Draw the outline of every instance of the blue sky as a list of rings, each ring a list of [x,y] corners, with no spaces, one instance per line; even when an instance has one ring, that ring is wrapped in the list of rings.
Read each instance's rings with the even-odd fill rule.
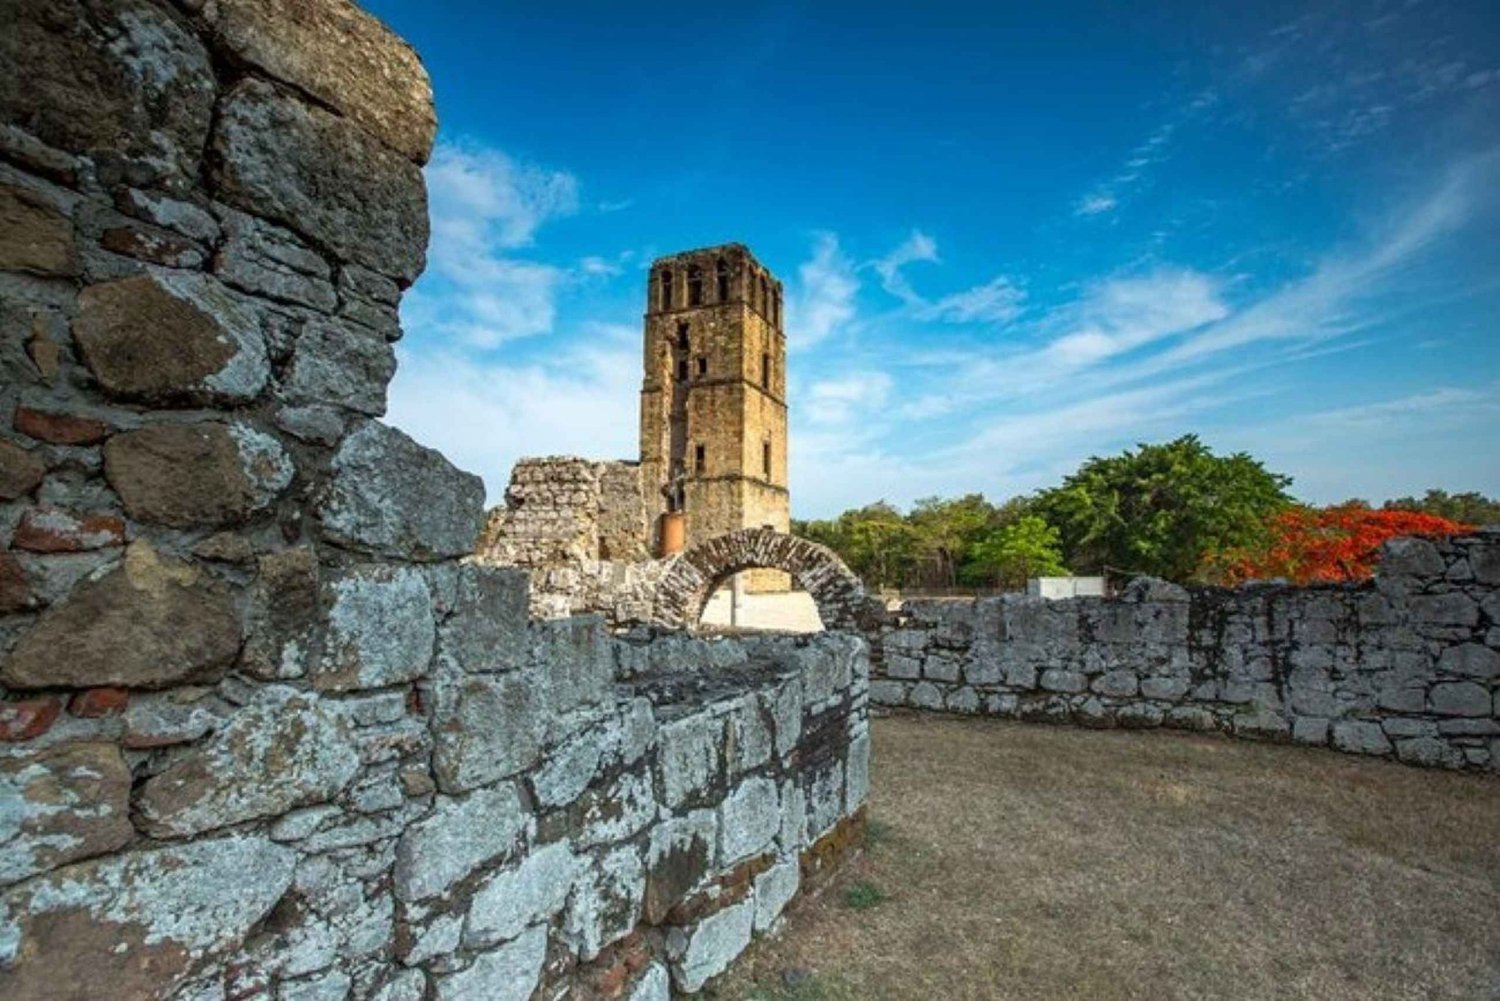
[[[526,4],[369,0],[368,6],[417,46],[433,77],[441,131],[428,177],[434,229],[428,271],[408,296],[389,419],[484,477],[497,503],[514,459],[531,454],[635,455],[645,269],[653,256],[730,240],[744,241],[787,285],[793,515],[822,517],[865,502],[982,491],[996,500],[1054,483],[1089,456],[1195,431],[1218,451],[1246,450],[1295,478],[1294,493],[1317,503],[1427,489],[1500,491],[1500,3],[1159,4],[1144,12],[1123,4]]]

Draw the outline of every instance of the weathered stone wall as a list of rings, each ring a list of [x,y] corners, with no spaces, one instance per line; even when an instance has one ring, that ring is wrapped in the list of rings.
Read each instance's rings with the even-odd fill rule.
[[[700,985],[770,922],[829,844],[845,844],[867,782],[866,658],[859,638],[700,642],[678,637],[608,637],[597,618],[529,622],[525,573],[468,563],[483,523],[481,483],[375,418],[384,411],[401,292],[422,269],[427,228],[422,171],[435,128],[427,79],[415,55],[376,21],[344,1],[0,0],[0,522],[0,997],[431,1001],[435,999],[591,996],[655,999]]]
[[[907,601],[871,639],[877,649],[871,699],[879,704],[1104,727],[1172,727],[1302,743],[1450,768],[1500,769],[1500,531],[1437,542],[1404,538],[1388,544],[1376,581],[1356,586],[1249,586],[1237,590],[1185,589],[1154,581],[1136,581],[1120,599],[1078,598],[1056,601],[1017,595],[966,601]]]

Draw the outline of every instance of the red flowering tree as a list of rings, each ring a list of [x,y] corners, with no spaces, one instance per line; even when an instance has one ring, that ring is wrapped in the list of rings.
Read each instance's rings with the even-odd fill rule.
[[[1286,578],[1298,584],[1363,580],[1373,576],[1381,546],[1388,539],[1403,536],[1444,536],[1471,531],[1471,527],[1442,517],[1409,510],[1374,510],[1356,503],[1323,508],[1291,507],[1269,518],[1266,537],[1260,543],[1218,553],[1212,558],[1206,575],[1232,585],[1253,579]]]

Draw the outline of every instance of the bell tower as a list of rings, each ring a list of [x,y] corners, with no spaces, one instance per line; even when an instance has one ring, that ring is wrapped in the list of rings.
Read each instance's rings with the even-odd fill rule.
[[[767,527],[783,532],[790,530],[787,469],[786,342],[783,328],[782,285],[740,244],[733,243],[666,256],[653,262],[648,278],[640,433],[641,482],[647,511],[651,514],[658,554],[744,527]],[[786,590],[787,577],[773,570],[751,573],[750,590]]]

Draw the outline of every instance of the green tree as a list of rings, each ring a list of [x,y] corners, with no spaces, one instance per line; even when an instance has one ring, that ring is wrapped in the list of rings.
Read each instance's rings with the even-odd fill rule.
[[[969,494],[953,499],[930,497],[919,499],[906,520],[917,533],[928,586],[951,587],[957,583],[960,567],[972,547],[993,526],[996,509],[980,494]]]
[[[973,574],[1003,587],[1019,587],[1032,577],[1068,575],[1062,558],[1060,533],[1039,516],[1028,513],[1009,523],[996,527],[973,545],[966,564]]]
[[[1382,506],[1388,510],[1409,510],[1433,515],[1461,523],[1476,526],[1500,524],[1500,501],[1475,492],[1451,494],[1439,489],[1429,489],[1421,499],[1408,496],[1389,500]]]
[[[1247,545],[1262,535],[1267,517],[1290,503],[1290,478],[1267,471],[1261,463],[1244,453],[1218,457],[1193,434],[1162,444],[1143,444],[1116,457],[1092,457],[1058,487],[1039,493],[1032,510],[1060,531],[1065,561],[1077,571],[1118,571],[1148,574],[1182,582],[1194,577],[1206,553]]]

